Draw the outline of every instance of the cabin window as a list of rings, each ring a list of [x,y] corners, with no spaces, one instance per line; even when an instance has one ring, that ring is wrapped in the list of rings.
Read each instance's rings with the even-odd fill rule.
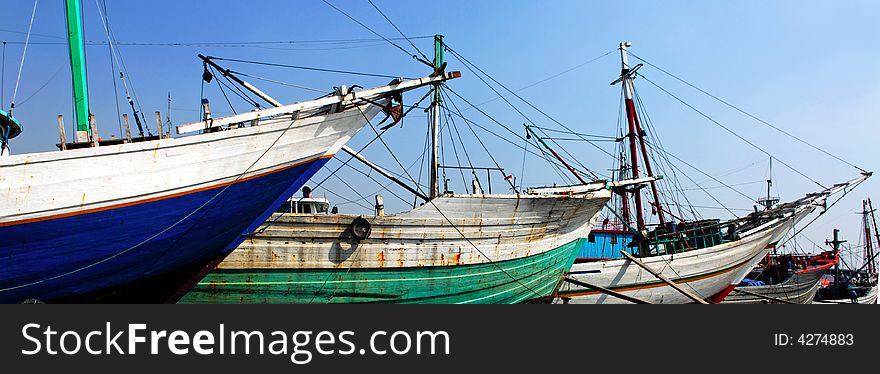
[[[589,235],[588,233],[588,242],[593,243],[595,243],[596,242],[595,235],[594,233],[590,233]]]
[[[300,213],[312,213],[312,208],[311,204],[304,204],[306,205],[302,205],[302,212]]]
[[[276,212],[281,213],[290,213],[293,211],[292,206],[293,205],[288,202],[283,204],[282,204]]]
[[[322,205],[318,205],[317,208],[317,213],[327,213],[327,207]]]
[[[616,234],[611,234],[610,237],[610,244],[617,244],[617,238]]]

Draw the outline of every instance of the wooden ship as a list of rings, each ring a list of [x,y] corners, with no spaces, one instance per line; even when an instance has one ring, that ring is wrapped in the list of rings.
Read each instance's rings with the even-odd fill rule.
[[[655,179],[649,182],[648,204],[644,204],[640,186],[615,189],[620,202],[619,210],[609,209],[621,226],[630,232],[628,249],[611,254],[606,252],[599,257],[582,257],[577,259],[556,295],[557,302],[594,304],[611,303],[719,303],[732,291],[749,272],[785,235],[798,222],[818,207],[824,207],[828,196],[859,183],[870,176],[871,172],[864,172],[858,177],[797,200],[751,213],[747,216],[729,220],[713,219],[687,220],[676,216],[662,202],[662,194]],[[629,141],[629,161],[621,154],[621,177],[639,178],[642,164],[648,177],[655,178],[646,139],[647,133],[642,125],[634,99],[634,79],[641,64],[631,67],[628,61],[629,42],[622,42],[619,47],[622,67],[620,76],[614,83],[622,84],[624,107],[628,132],[619,139]],[[643,212],[645,207],[650,208],[659,221],[656,225],[647,225]],[[580,240],[590,242],[589,236]],[[623,229],[618,227],[617,238]],[[581,245],[589,248],[588,242]]]
[[[772,253],[767,255],[723,301],[723,303],[742,304],[762,304],[773,303],[796,304],[808,304],[812,303],[820,286],[822,278],[829,269],[838,264],[839,260],[838,250],[830,250],[815,255],[793,254],[789,253],[781,254]]]
[[[437,133],[440,97],[438,84],[429,116],[432,135],[430,190],[426,196],[413,188],[408,188],[426,202],[410,211],[385,215],[383,202],[378,197],[374,215],[276,213],[265,226],[249,237],[227,258],[180,301],[187,303],[517,303],[549,300],[574,261],[580,238],[587,236],[601,209],[610,198],[612,183],[602,181],[571,187],[531,189],[523,193],[500,194],[484,193],[476,183],[470,193],[440,192],[438,178]],[[439,69],[443,64],[443,40],[439,35],[435,40],[434,64]],[[368,162],[355,152],[349,152],[378,172],[391,178],[390,174]],[[620,186],[636,182],[615,183]]]
[[[338,90],[320,99],[257,110],[221,118],[212,118],[206,100],[203,121],[176,127],[179,133],[199,133],[191,136],[172,137],[158,124],[158,134],[144,134],[136,110],[134,114],[141,134],[113,140],[101,140],[96,130],[95,118],[90,112],[86,88],[85,61],[79,0],[66,0],[66,5],[75,102],[76,142],[67,142],[59,115],[60,151],[9,155],[7,142],[21,133],[21,123],[12,116],[12,110],[0,113],[1,156],[0,161],[0,270],[0,302],[12,303],[35,299],[45,302],[173,302],[244,240],[244,235],[253,231],[320,168],[375,115],[392,109],[392,98],[399,98],[402,92],[457,77],[450,72],[365,90]],[[213,78],[207,68],[214,63],[205,57],[205,81]]]
[[[878,296],[878,282],[876,245],[880,245],[880,233],[878,229],[871,200],[867,199],[863,201],[862,221],[863,247],[864,252],[862,265],[858,268],[850,269],[842,269],[839,263],[826,274],[827,284],[820,288],[813,302],[815,304],[876,304]],[[837,248],[845,241],[839,241],[836,229],[834,239],[827,243]]]

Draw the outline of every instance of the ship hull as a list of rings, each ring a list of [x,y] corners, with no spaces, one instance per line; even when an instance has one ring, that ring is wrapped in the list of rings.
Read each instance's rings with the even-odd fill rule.
[[[805,215],[806,211],[784,219],[748,235],[738,240],[706,248],[687,251],[682,253],[643,257],[640,261],[696,295],[711,302],[720,302],[767,253],[792,225]],[[690,298],[627,259],[615,259],[575,263],[568,275],[580,282],[598,286],[651,303],[677,304],[694,302]],[[599,304],[630,303],[625,300],[588,288],[565,282],[556,295],[562,303],[582,304]]]
[[[74,302],[174,302],[182,290],[231,251],[290,195],[302,185],[379,110],[370,104],[363,114],[356,108],[343,112],[297,120],[276,120],[253,126],[195,136],[68,151],[11,156],[0,159],[0,201],[0,274],[0,302],[13,303],[27,299]]]
[[[409,267],[385,269],[379,268],[361,268],[342,271],[327,269],[280,270],[224,270],[213,273],[185,296],[182,303],[296,303],[300,304],[319,303],[417,303],[450,304],[479,303],[509,304],[544,298],[552,294],[562,276],[574,261],[574,242],[540,254],[518,259],[482,264],[451,266]]]
[[[757,286],[738,286],[722,301],[725,303],[751,304],[778,303],[807,304],[812,302],[819,288],[821,279],[824,273],[831,265],[829,265],[803,272],[796,273],[784,281],[778,284]]]
[[[414,210],[396,215],[369,217],[373,231],[367,239],[355,242],[346,233],[347,224],[358,216],[287,214],[277,218],[262,232],[251,237],[180,301],[190,303],[344,303],[367,302],[406,303],[513,303],[549,300],[576,256],[579,238],[587,235],[601,208],[611,195],[608,190],[586,197],[564,197],[497,195],[442,196]]]

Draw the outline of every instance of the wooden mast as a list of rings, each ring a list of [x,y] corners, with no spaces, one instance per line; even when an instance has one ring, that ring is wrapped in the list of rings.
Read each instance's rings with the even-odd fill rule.
[[[76,142],[88,141],[90,132],[89,119],[89,107],[87,87],[87,81],[84,46],[83,39],[83,28],[81,18],[81,10],[79,0],[65,0],[69,51],[72,76],[75,115],[76,133]]]
[[[639,179],[639,147],[648,177],[653,177],[653,173],[648,155],[643,131],[637,113],[634,102],[633,70],[631,70],[628,61],[627,49],[632,43],[624,41],[620,43],[619,47],[621,55],[621,76],[620,80],[623,86],[627,119],[629,127],[628,137],[630,145],[630,157],[633,179]],[[641,194],[636,189],[633,194],[637,227],[640,232],[646,231],[642,208]],[[658,216],[659,223],[662,227],[665,222],[664,213],[660,203],[659,194],[656,186],[656,182],[652,180],[650,184],[653,198],[653,204]]]
[[[847,240],[839,241],[839,231],[841,230],[835,228],[833,231],[833,240],[826,240],[826,245],[831,245],[835,253],[835,255],[839,255],[839,250],[840,244],[845,243]],[[841,281],[839,262],[835,264],[835,268],[834,279],[835,285],[840,286],[840,279]]]
[[[637,149],[637,131],[634,118],[635,114],[632,83],[630,77],[630,70],[626,48],[632,44],[628,42],[621,42],[619,47],[622,65],[621,70],[621,82],[623,86],[627,120],[629,126],[629,130],[626,136],[629,140],[630,159],[631,175],[633,179],[638,179],[639,175],[639,159]],[[645,224],[643,214],[641,195],[637,188],[633,192],[633,198],[635,205],[636,227],[641,234],[645,229]]]
[[[439,188],[438,184],[439,172],[439,154],[438,150],[439,136],[440,106],[441,96],[440,89],[441,83],[434,84],[434,95],[430,111],[431,147],[430,179],[429,190],[429,196],[431,200],[439,195]],[[438,34],[434,36],[434,56],[433,63],[435,70],[435,74],[441,70],[444,63],[443,58],[444,47],[443,44],[443,36]]]
[[[873,241],[871,233],[871,222],[869,219],[869,215],[873,218],[874,216],[872,207],[869,204],[869,200],[863,200],[863,213],[862,211],[865,239],[865,265],[868,274],[875,274],[876,269],[874,265],[874,252]],[[876,221],[874,221],[874,222],[876,226]]]

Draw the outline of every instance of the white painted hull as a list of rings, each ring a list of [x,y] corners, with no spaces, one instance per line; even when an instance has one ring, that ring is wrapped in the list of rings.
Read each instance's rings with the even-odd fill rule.
[[[220,259],[240,243],[243,234],[255,229],[288,196],[304,183],[381,109],[376,105],[366,104],[341,112],[295,120],[282,117],[251,126],[192,136],[55,152],[16,155],[0,158],[0,257],[0,302],[17,302],[29,298],[51,301],[106,301],[163,302],[175,299],[201,276],[205,265]]]
[[[767,254],[772,244],[780,240],[794,224],[814,208],[809,208],[758,229],[736,241],[715,246],[676,254],[640,258],[646,265],[704,299],[708,299],[730,290]],[[579,281],[613,290],[652,303],[678,304],[693,302],[688,297],[661,281],[639,266],[626,259],[577,263],[572,266],[569,276]],[[612,296],[566,282],[558,290],[559,302],[583,304],[630,303]]]
[[[291,126],[291,120],[264,121],[261,125],[201,135],[59,152],[14,155],[0,159],[0,224],[9,224],[67,214],[74,214],[194,191],[266,173],[292,165],[333,156],[367,121],[357,108],[343,112],[298,120]],[[372,118],[381,109],[370,104],[365,110],[368,118]]]

